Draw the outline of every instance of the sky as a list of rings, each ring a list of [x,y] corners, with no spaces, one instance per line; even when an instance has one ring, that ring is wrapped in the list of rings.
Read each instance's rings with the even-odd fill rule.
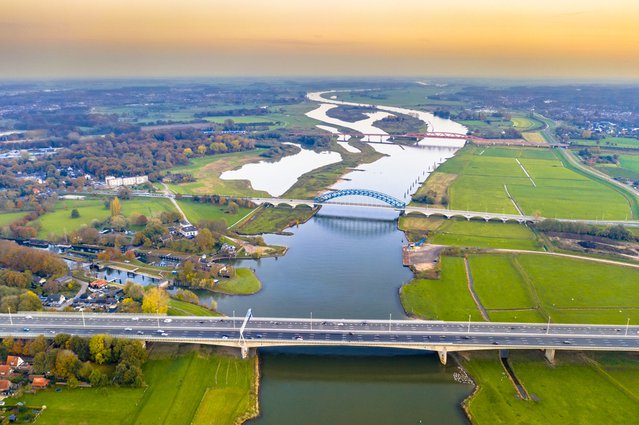
[[[612,79],[639,79],[639,1],[631,0],[378,0],[0,0],[0,78],[172,76],[423,76]]]

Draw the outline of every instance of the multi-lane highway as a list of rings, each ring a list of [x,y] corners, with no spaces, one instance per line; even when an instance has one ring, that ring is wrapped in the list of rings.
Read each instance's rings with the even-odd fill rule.
[[[60,333],[85,336],[104,334],[147,341],[160,341],[235,346],[244,350],[255,347],[302,345],[315,346],[343,346],[388,347],[438,351],[441,361],[446,362],[446,352],[494,349],[544,349],[551,357],[556,349],[617,351],[639,351],[639,326],[577,325],[517,323],[424,321],[416,320],[350,320],[328,319],[251,318],[241,333],[243,318],[211,317],[170,317],[162,316],[109,314],[34,313],[32,314],[0,314],[0,336],[31,338],[40,335],[52,337]]]

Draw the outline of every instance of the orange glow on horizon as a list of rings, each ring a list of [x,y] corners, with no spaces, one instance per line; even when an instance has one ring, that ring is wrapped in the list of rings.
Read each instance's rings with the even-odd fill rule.
[[[318,2],[235,0],[95,0],[88,2],[81,0],[19,0],[0,0],[0,52],[3,56],[0,77],[88,75],[314,75],[329,74],[352,75],[440,75],[639,78],[639,31],[636,23],[639,16],[639,2],[627,0],[611,0],[604,5],[594,0],[526,1],[489,0],[482,2],[459,0],[444,5],[414,0],[395,1],[329,0]]]

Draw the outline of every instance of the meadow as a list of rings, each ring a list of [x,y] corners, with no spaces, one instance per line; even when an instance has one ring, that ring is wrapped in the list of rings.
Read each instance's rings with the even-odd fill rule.
[[[0,227],[2,226],[6,226],[17,220],[21,218],[27,214],[28,213],[23,211],[21,212],[4,212],[0,213]]]
[[[636,181],[639,180],[639,155],[627,155],[621,154],[618,159],[619,163],[618,165],[608,164],[601,164],[596,166],[597,169],[609,175],[614,178],[619,178],[628,179]]]
[[[263,208],[257,211],[254,215],[233,230],[241,234],[250,234],[275,233],[283,231],[287,228],[307,221],[315,212],[315,210],[302,206],[296,208],[282,207],[273,207]]]
[[[440,279],[415,279],[400,288],[400,299],[407,314],[414,317],[439,320],[467,321],[470,314],[472,320],[481,320],[481,316],[468,290],[463,257],[449,257],[443,256],[441,260],[442,269]]]
[[[540,244],[535,235],[527,226],[514,223],[505,223],[458,220],[451,219],[443,222],[429,239],[431,243],[435,244],[484,248],[506,248],[528,250],[535,250],[540,249]]]
[[[632,214],[627,201],[622,194],[611,187],[565,167],[552,150],[545,149],[490,147],[467,147],[439,167],[436,172],[458,175],[448,188],[449,208],[454,209],[518,214],[515,204],[526,214],[531,215],[537,214],[549,218],[614,219],[624,219]]]
[[[19,400],[30,406],[47,406],[38,419],[37,424],[66,425],[95,424],[99,425],[190,424],[234,424],[256,408],[255,371],[256,357],[244,360],[207,347],[189,346],[179,346],[171,344],[157,344],[150,350],[150,357],[143,367],[145,379],[148,384],[146,388],[117,388],[113,387],[76,389],[70,390],[65,388],[58,392],[51,390],[41,391],[34,395],[25,395]]]
[[[479,301],[484,307],[492,321],[544,322],[549,318],[556,323],[574,323],[625,324],[628,319],[634,324],[639,324],[639,269],[578,259],[539,254],[472,254],[467,257]],[[468,291],[463,258],[443,256],[441,263],[441,279],[416,279],[401,288],[401,301],[407,313],[423,318],[443,320],[464,320],[461,310],[466,314],[479,312]]]
[[[46,239],[49,235],[60,236],[79,229],[82,225],[90,225],[93,220],[104,220],[110,216],[110,209],[106,208],[104,204],[104,198],[89,198],[78,200],[61,200],[56,203],[55,210],[44,215],[38,218],[41,227],[38,233],[37,237],[41,239]],[[134,213],[139,213],[149,217],[157,216],[164,211],[176,211],[173,205],[168,199],[158,198],[145,198],[139,197],[128,200],[121,200],[121,211],[123,216],[127,217]],[[76,208],[80,215],[78,218],[71,218],[71,211]]]
[[[237,213],[233,214],[228,213],[228,205],[217,205],[209,203],[202,203],[183,198],[182,200],[177,201],[180,207],[184,212],[190,222],[196,224],[203,220],[222,220],[229,226],[235,223],[243,217],[250,213],[253,209],[249,208],[240,207]]]
[[[598,141],[590,139],[575,139],[571,140],[571,144],[578,145],[595,146],[599,146],[603,148],[608,147],[615,147],[637,149],[639,148],[639,139],[635,138],[621,137],[607,137]]]
[[[176,193],[189,194],[206,194],[210,195],[214,194],[230,196],[269,196],[266,192],[253,190],[248,181],[242,180],[224,180],[220,179],[220,175],[225,171],[236,169],[247,163],[258,162],[265,159],[259,156],[266,149],[257,149],[252,151],[232,153],[226,154],[193,158],[190,164],[186,166],[175,167],[169,170],[172,173],[190,173],[195,177],[196,181],[187,183],[177,184],[168,184],[169,188]]]
[[[633,423],[639,412],[639,394],[635,387],[624,385],[610,376],[621,371],[627,376],[639,376],[639,368],[636,354],[609,354],[605,357],[594,354],[580,354],[568,352],[557,352],[554,366],[547,363],[540,352],[511,351],[509,361],[517,377],[531,396],[527,401],[517,398],[515,389],[498,360],[495,352],[473,353],[461,362],[478,384],[478,389],[464,404],[474,424],[502,424],[597,423]]]

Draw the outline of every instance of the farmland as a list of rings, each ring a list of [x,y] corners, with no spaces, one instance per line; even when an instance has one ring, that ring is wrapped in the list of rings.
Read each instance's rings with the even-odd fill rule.
[[[639,269],[578,259],[539,254],[475,254],[467,257],[480,303],[485,307],[492,321],[544,321],[550,317],[553,322],[575,323],[624,324],[628,318],[633,323],[639,323],[639,292],[634,287],[639,284]],[[462,311],[469,315],[471,310],[479,311],[472,303],[466,281],[463,259],[456,257],[442,257],[440,280],[417,279],[402,288],[402,303],[409,314],[431,319],[448,320],[463,320]]]
[[[510,363],[516,375],[532,398],[528,400],[517,399],[514,387],[506,375],[495,353],[474,353],[462,363],[478,383],[478,390],[465,404],[474,424],[508,424],[517,423],[536,424],[559,423],[630,423],[639,412],[638,394],[633,387],[621,383],[613,377],[622,373],[624,377],[638,375],[637,358],[635,354],[608,354],[604,356],[595,354],[559,353],[555,365],[549,365],[539,352],[511,352]]]
[[[514,148],[486,148],[470,147],[462,150],[454,157],[439,167],[435,174],[441,172],[457,176],[448,188],[449,207],[455,209],[517,214],[516,204],[525,214],[533,215],[537,214],[550,218],[554,217],[592,219],[624,219],[632,214],[630,208],[623,195],[611,187],[565,167],[552,150]]]

